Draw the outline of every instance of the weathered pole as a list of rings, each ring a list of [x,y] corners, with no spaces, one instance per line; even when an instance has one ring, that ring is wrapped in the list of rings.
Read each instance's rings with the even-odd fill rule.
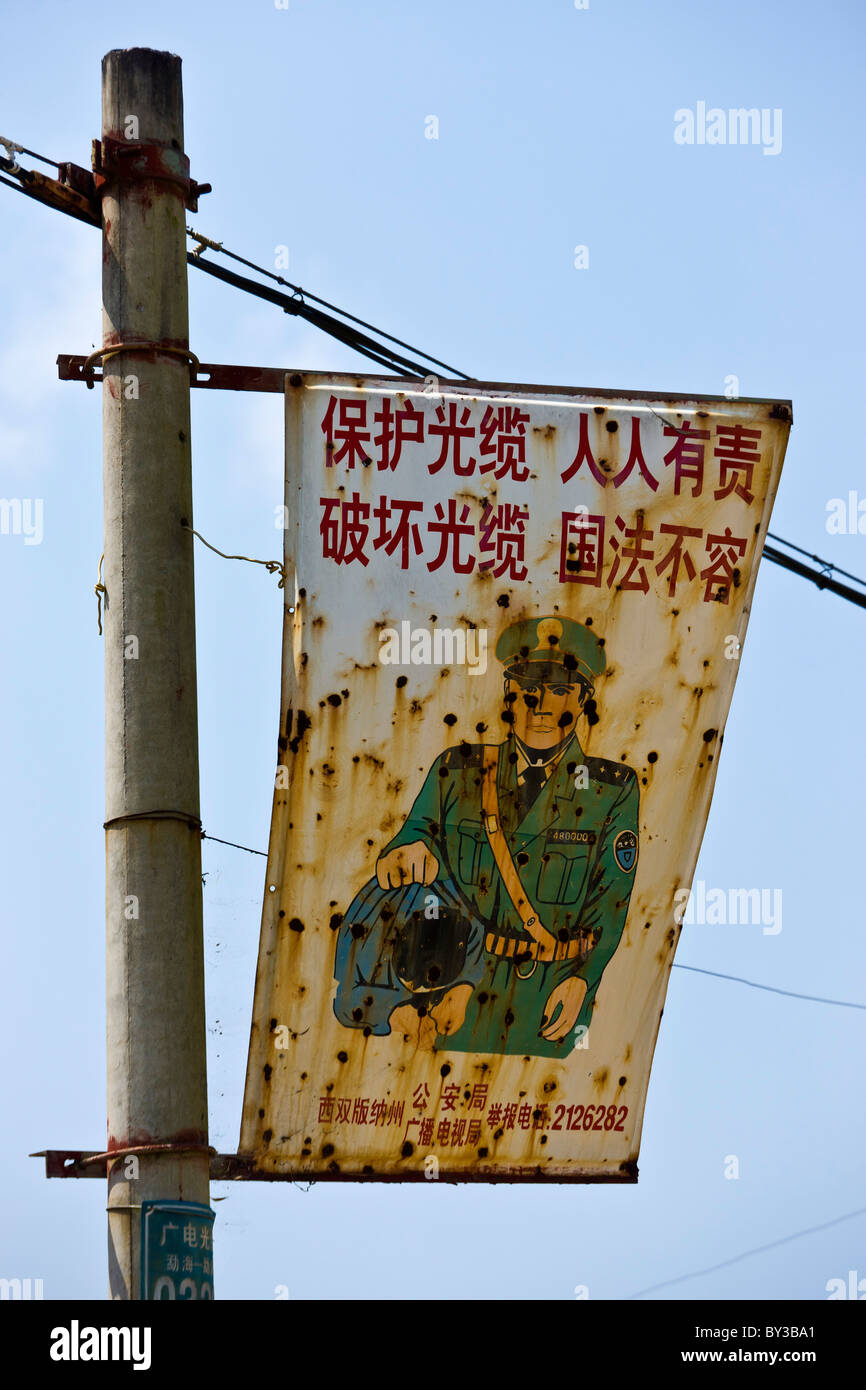
[[[102,63],[103,136],[95,167],[102,175],[104,353],[123,343],[124,351],[103,357],[106,772],[107,1149],[120,1151],[108,1167],[109,1286],[112,1298],[139,1299],[141,1203],[158,1199],[209,1203],[207,1110],[193,552],[192,515],[187,286],[181,60],[172,54],[145,49],[108,52]]]

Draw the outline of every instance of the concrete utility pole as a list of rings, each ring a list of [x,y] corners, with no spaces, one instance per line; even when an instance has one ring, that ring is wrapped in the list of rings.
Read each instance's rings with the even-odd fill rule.
[[[102,68],[103,139],[95,167],[102,173],[104,354],[103,359],[106,767],[108,1150],[121,1152],[108,1166],[109,1281],[112,1298],[139,1299],[141,1203],[149,1199],[209,1202],[205,1026],[193,553],[192,512],[187,289],[181,59],[165,52],[133,49],[107,53]]]

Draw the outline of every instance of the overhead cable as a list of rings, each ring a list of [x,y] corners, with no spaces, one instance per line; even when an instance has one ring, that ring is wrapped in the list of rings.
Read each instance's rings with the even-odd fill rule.
[[[815,1226],[798,1231],[763,1245],[748,1250],[710,1266],[660,1282],[630,1295],[630,1300],[635,1300],[682,1282],[716,1272],[751,1257],[771,1250],[790,1242],[827,1229],[844,1222],[866,1214],[865,1206]]]
[[[440,367],[456,378],[472,380],[467,374],[383,331],[227,248],[188,227],[186,232],[196,243],[196,249],[187,254],[187,263],[224,282],[276,305],[289,314],[303,318],[325,333],[395,374],[424,378],[430,375],[429,365]],[[815,570],[772,546],[765,544],[762,557],[860,607],[866,608],[866,581],[769,532],[768,538],[814,561],[821,567]],[[61,169],[72,167],[56,163],[14,142],[0,138],[12,158],[0,158],[0,170],[19,176],[22,182],[16,183],[0,174],[0,182],[80,220],[99,226],[98,217],[88,210],[82,197],[79,207],[69,201],[69,190],[64,188],[67,201],[57,202],[52,196],[51,181],[39,175],[39,183],[27,183],[38,176],[18,166],[13,154],[24,153]],[[289,295],[204,259],[204,248],[229,257],[293,291]],[[863,594],[839,582],[833,574],[840,574],[863,588]],[[389,342],[416,355],[411,358],[389,347]],[[379,336],[374,338],[352,326],[368,329]],[[414,357],[426,359],[427,368]]]

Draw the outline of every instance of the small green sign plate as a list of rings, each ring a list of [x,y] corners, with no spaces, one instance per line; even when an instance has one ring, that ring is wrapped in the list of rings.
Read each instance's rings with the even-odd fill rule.
[[[213,1300],[213,1233],[214,1211],[203,1204],[178,1201],[146,1201],[142,1203],[141,1236],[142,1299],[147,1300]]]

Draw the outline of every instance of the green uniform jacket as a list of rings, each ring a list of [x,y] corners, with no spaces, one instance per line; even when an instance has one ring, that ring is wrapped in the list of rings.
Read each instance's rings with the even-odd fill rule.
[[[546,930],[559,941],[581,940],[581,956],[545,965],[546,990],[572,975],[585,979],[587,991],[578,1022],[588,1026],[599,981],[622,936],[637,863],[639,791],[636,773],[624,764],[584,755],[575,735],[527,813],[521,818],[513,742],[499,744],[497,779],[500,823],[526,893]],[[499,937],[514,937],[525,949],[532,944],[507,893],[483,827],[481,801],[483,745],[464,745],[446,751],[435,760],[403,826],[382,852],[417,841],[424,842],[440,863],[440,874],[455,886],[474,916]],[[516,969],[500,957],[490,960],[490,967]],[[526,1020],[533,1038],[537,1038],[540,1019]],[[456,1036],[443,1046],[456,1046]]]

